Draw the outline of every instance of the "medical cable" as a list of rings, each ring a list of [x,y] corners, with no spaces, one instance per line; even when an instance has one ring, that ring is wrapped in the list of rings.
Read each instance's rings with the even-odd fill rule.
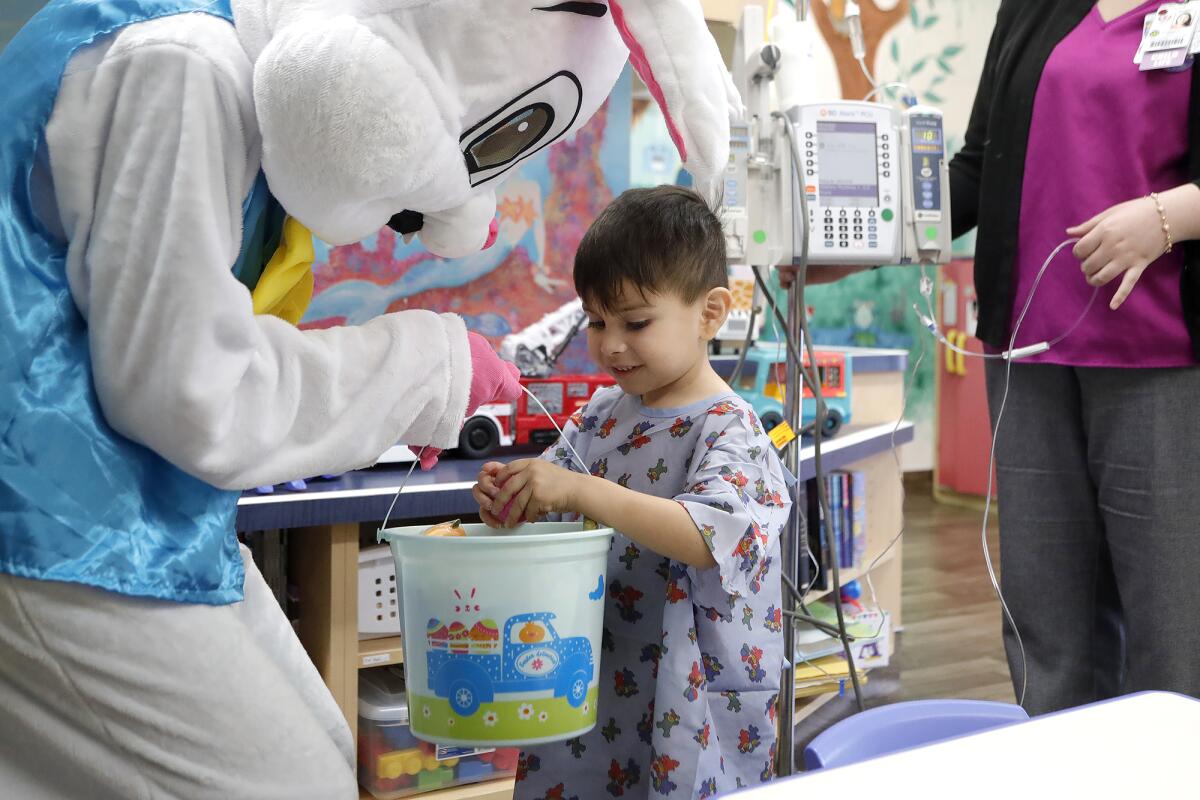
[[[855,0],[846,0],[843,17],[848,26],[852,52],[853,56],[872,87],[879,87],[877,82],[866,62],[866,47],[859,6]]]
[[[380,530],[381,532],[386,529],[388,521],[397,501],[404,490],[415,469],[420,462],[421,457],[427,448],[423,445],[420,450],[416,455],[413,462],[397,490],[385,515]]]
[[[906,532],[906,517],[903,511],[907,499],[903,468],[896,443],[896,436],[906,413],[908,398],[922,363],[927,353],[926,341],[922,339],[921,351],[910,371],[903,390],[900,413],[892,429],[890,440],[891,450],[895,464],[900,493],[901,513],[899,530],[882,551],[874,557],[862,574],[867,583],[872,605],[881,618],[875,633],[869,638],[876,638],[882,633],[884,622],[882,607],[879,603],[872,576],[875,568],[884,559]]]
[[[548,411],[539,398],[526,387],[522,384],[521,388],[524,393],[537,404],[538,407],[549,420],[559,434],[560,438],[570,451],[576,462],[584,474],[591,474],[583,459],[579,455],[553,417],[553,415]]]
[[[1001,590],[995,571],[988,546],[987,527],[991,507],[993,482],[995,474],[995,454],[1000,429],[1009,393],[1013,359],[1007,359],[1005,373],[1005,384],[1000,405],[996,417],[988,462],[988,475],[985,487],[985,506],[981,531],[981,543],[990,580],[999,599],[1005,616],[1017,642],[1022,661],[1022,679],[1018,702],[1023,708],[1028,684],[1028,660],[1021,635]],[[1072,239],[1059,245],[1043,265],[1030,291],[1029,295],[1013,328],[1009,344],[1009,352],[1013,349],[1018,334],[1046,268],[1055,255]],[[1099,291],[1097,286],[1084,312],[1067,333],[1055,339],[1054,344],[1076,329],[1094,301]]]
[[[887,82],[873,87],[863,98],[863,102],[869,102],[879,93],[893,89],[903,89],[905,92],[903,99],[906,105],[915,105],[917,101],[917,97],[915,91],[909,86],[902,82]]]
[[[742,374],[749,349],[753,343],[754,329],[756,323],[759,306],[752,300],[748,328],[744,339],[739,357],[730,376],[729,383],[736,388],[736,384],[740,379]]]
[[[914,302],[913,308],[924,327],[940,342],[949,349],[964,356],[988,359],[999,359],[1014,360],[1046,352],[1072,334],[1082,323],[1091,309],[1099,293],[1099,287],[1095,287],[1086,305],[1074,322],[1065,332],[1052,339],[1020,347],[1015,347],[1015,338],[1011,339],[1009,348],[1000,353],[977,353],[962,348],[950,342],[938,326],[932,304],[933,281],[925,272],[926,265],[922,263],[921,293],[928,313],[923,313]],[[1043,263],[1030,290],[1025,306],[1022,312],[1022,317],[1027,310],[1048,267],[1064,248],[1079,241],[1071,237],[1057,245]]]
[[[1010,387],[1012,363],[1021,357],[1047,351],[1076,331],[1091,309],[1099,293],[1099,287],[1095,287],[1081,314],[1066,331],[1053,339],[1016,349],[1015,342],[1042,279],[1050,264],[1065,247],[1079,240],[1072,238],[1060,243],[1043,262],[1013,328],[1007,350],[997,354],[986,354],[967,351],[950,343],[938,327],[933,317],[931,299],[932,293],[931,282],[922,270],[922,291],[929,314],[924,315],[913,305],[925,327],[946,347],[965,356],[984,358],[1003,358],[1006,362],[1004,390],[993,428],[993,434],[989,452],[987,481],[985,485],[985,505],[981,528],[981,545],[990,581],[1001,604],[1004,616],[1017,642],[1022,664],[1022,676],[1017,703],[1023,706],[1028,684],[1028,668],[1027,657],[1022,638],[997,579],[988,544],[987,528],[992,502],[992,487],[995,475],[995,455],[1000,428],[1007,402]]]

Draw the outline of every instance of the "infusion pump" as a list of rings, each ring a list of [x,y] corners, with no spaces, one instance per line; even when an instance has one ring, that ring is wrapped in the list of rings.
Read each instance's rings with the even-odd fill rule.
[[[750,126],[735,125],[723,190],[724,217],[729,261],[763,266],[798,263],[803,241],[801,190],[807,203],[809,230],[808,263],[824,265],[876,265],[947,262],[951,255],[948,166],[940,111],[920,105],[902,111],[881,103],[838,101],[795,106],[788,111],[798,163],[793,163],[782,120],[775,119],[765,133],[773,148],[756,147]]]

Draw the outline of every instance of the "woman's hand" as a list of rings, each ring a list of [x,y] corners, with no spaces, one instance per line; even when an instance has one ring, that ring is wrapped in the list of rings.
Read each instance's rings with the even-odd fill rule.
[[[572,511],[580,479],[585,477],[541,459],[522,459],[496,469],[488,469],[498,465],[490,463],[485,466],[475,490],[476,501],[480,502],[481,518],[492,527],[514,527],[524,520],[535,520],[549,513]]]
[[[1153,200],[1149,198],[1140,198],[1113,206],[1084,223],[1066,230],[1069,236],[1081,238],[1072,251],[1082,263],[1082,270],[1089,284],[1100,287],[1121,276],[1121,283],[1109,305],[1112,310],[1117,310],[1128,297],[1147,267],[1164,253],[1167,244],[1161,220]]]

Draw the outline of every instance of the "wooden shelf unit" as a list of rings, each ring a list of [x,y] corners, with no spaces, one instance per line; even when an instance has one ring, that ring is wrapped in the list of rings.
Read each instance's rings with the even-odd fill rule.
[[[397,664],[403,664],[403,656],[402,641],[400,636],[393,636],[384,638],[360,640],[358,651],[358,668],[360,669]]]

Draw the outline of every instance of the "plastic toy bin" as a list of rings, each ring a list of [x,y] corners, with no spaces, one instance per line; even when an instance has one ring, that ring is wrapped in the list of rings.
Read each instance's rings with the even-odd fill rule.
[[[392,547],[401,599],[405,665],[412,734],[423,741],[447,745],[508,747],[569,739],[595,726],[607,561],[612,531],[606,528],[586,530],[583,523],[531,523],[510,531],[496,531],[482,524],[465,525],[466,537],[424,537],[422,527],[392,528],[379,533]]]
[[[385,667],[360,673],[358,767],[359,783],[380,800],[405,797],[439,789],[509,776],[515,773],[519,752],[516,748],[496,750],[444,747],[420,741],[410,732],[408,707],[404,691],[404,682],[398,669]]]

